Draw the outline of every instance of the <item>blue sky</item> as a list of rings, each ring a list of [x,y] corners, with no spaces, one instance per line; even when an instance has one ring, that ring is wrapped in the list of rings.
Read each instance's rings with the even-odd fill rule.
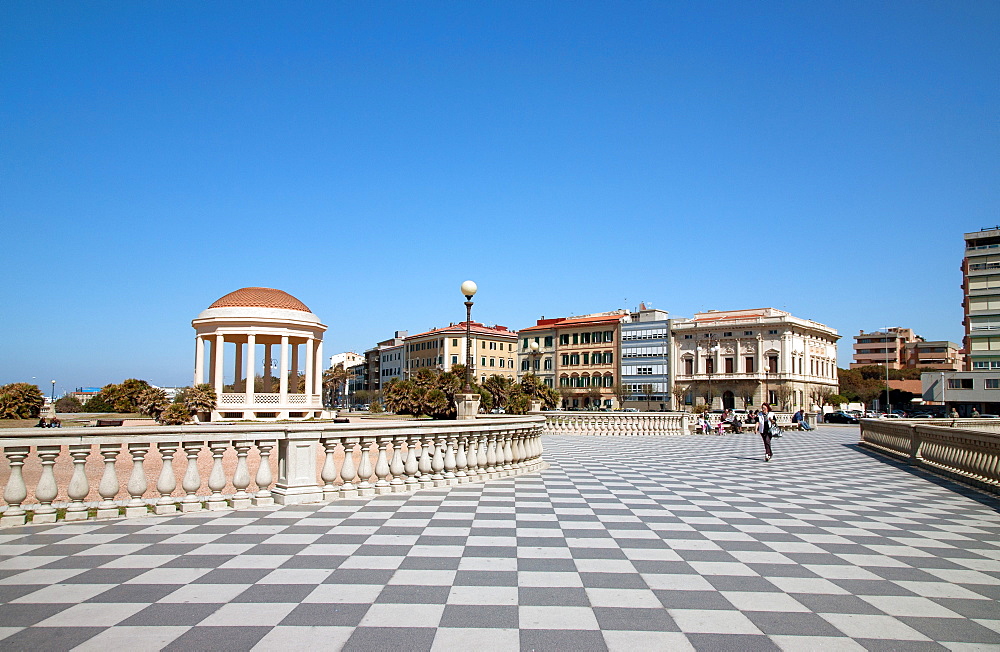
[[[993,2],[686,3],[672,2],[13,2],[0,3],[0,210],[5,245],[0,328],[0,382],[57,380],[58,392],[140,376],[160,385],[190,384],[193,359],[191,319],[218,297],[244,286],[278,287],[303,300],[328,326],[325,351],[363,350],[398,329],[418,332],[465,317],[458,285],[468,277],[478,282],[474,318],[521,329],[536,319],[650,304],[684,317],[701,310],[774,306],[837,328],[842,333],[841,362],[846,367],[852,334],[889,325],[908,326],[929,339],[961,340],[961,233],[999,224],[1000,4]]]

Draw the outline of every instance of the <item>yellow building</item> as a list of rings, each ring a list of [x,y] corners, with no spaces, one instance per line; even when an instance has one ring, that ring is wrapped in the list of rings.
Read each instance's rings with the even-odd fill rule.
[[[453,365],[466,363],[466,321],[407,337],[404,341],[405,361],[405,377],[409,378],[421,368],[430,368],[442,371],[450,371]],[[473,321],[470,325],[473,355],[472,374],[481,383],[491,375],[499,375],[516,381],[517,335],[504,326],[487,326]]]

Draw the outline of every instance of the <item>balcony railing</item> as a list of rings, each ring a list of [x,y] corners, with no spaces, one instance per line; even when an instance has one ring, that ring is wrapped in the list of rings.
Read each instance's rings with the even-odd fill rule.
[[[541,441],[544,419],[536,416],[486,417],[471,421],[388,422],[339,424],[319,423],[126,427],[113,429],[65,428],[56,435],[31,429],[11,429],[0,432],[0,476],[6,476],[0,526],[53,522],[211,510],[273,504],[291,504],[382,494],[486,480],[538,470],[543,466]]]

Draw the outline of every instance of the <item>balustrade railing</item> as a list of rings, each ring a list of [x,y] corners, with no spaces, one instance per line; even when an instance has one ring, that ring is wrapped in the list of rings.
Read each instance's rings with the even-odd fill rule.
[[[1,526],[76,520],[248,507],[252,505],[290,504],[401,492],[493,479],[534,471],[542,468],[542,417],[486,417],[473,421],[336,424],[330,423],[164,426],[116,429],[112,435],[86,428],[64,428],[55,436],[29,429],[0,431],[0,448],[4,449],[0,477],[5,474]]]
[[[624,436],[646,435],[653,436],[673,436],[697,434],[698,415],[686,412],[611,412],[589,411],[546,411],[531,413],[545,416],[545,434],[562,434]],[[774,413],[778,425],[786,429],[791,427],[792,413]],[[718,413],[709,413],[708,420],[712,434],[718,432],[718,425],[723,415]]]
[[[928,468],[995,493],[1000,493],[1000,434],[998,425],[987,419],[925,420],[901,420],[861,419],[861,446],[904,459],[911,464]]]

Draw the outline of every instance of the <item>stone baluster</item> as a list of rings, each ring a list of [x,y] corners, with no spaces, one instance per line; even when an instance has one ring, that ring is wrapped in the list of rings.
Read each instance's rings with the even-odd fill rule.
[[[375,494],[382,495],[392,493],[392,488],[388,479],[391,471],[386,451],[392,452],[391,436],[383,435],[376,437],[376,443],[378,451],[378,455],[375,467],[375,474],[377,478],[375,485]]]
[[[420,473],[420,488],[428,488],[434,486],[432,473],[433,469],[433,465],[432,461],[434,446],[434,439],[432,435],[427,435],[421,442],[421,452],[418,469]]]
[[[450,433],[442,436],[443,442],[442,442],[445,449],[444,470],[443,476],[447,484],[457,484],[456,470],[457,466],[456,453],[456,436]]]
[[[527,465],[527,450],[525,446],[525,439],[527,435],[527,431],[523,429],[518,431],[517,442],[517,464],[520,469],[525,469]]]
[[[156,488],[160,496],[154,506],[154,514],[163,515],[177,513],[177,504],[171,494],[176,489],[176,479],[173,467],[173,457],[180,446],[180,442],[160,442],[156,444],[162,460],[161,470],[157,481]]]
[[[513,460],[513,455],[511,443],[511,433],[507,432],[502,434],[503,440],[503,470],[505,471],[505,475],[511,475],[513,470],[512,462]]]
[[[203,507],[197,493],[201,485],[201,480],[198,468],[198,455],[205,442],[183,442],[182,444],[187,460],[185,473],[182,479],[182,489],[186,492],[179,505],[182,512],[189,512],[200,511]]]
[[[484,435],[487,440],[487,464],[486,469],[489,479],[494,479],[499,477],[497,468],[496,467],[497,462],[496,447],[496,433],[488,433]]]
[[[507,433],[507,437],[509,438],[512,453],[511,466],[513,474],[517,474],[521,470],[518,442],[520,434],[520,430],[512,430]]]
[[[237,458],[237,463],[232,482],[236,492],[232,499],[232,505],[234,509],[238,509],[249,507],[252,503],[252,498],[246,491],[251,481],[247,459],[252,443],[248,441],[234,441],[232,444],[236,450]]]
[[[484,433],[480,433],[477,438],[478,442],[477,461],[477,480],[484,480],[489,477],[487,470],[488,466],[487,449],[488,436]]]
[[[370,450],[373,440],[372,436],[365,435],[360,438],[360,447],[361,455],[358,473],[360,481],[358,485],[358,492],[359,496],[371,496],[375,494],[375,489],[370,480],[373,472],[370,455]]]
[[[438,487],[448,484],[443,474],[445,467],[445,446],[444,435],[437,435],[435,438],[432,459],[432,473],[433,486]]]
[[[37,446],[36,452],[41,461],[42,467],[41,475],[35,490],[35,498],[41,503],[35,509],[32,522],[37,524],[44,523],[54,523],[56,519],[56,509],[51,504],[58,494],[58,488],[53,469],[54,463],[60,452],[60,446]]]
[[[270,463],[270,454],[276,443],[275,441],[259,440],[255,442],[260,454],[260,461],[254,481],[258,490],[254,496],[252,501],[254,505],[269,506],[274,504],[273,496],[270,491],[270,485],[272,481],[272,471]]]
[[[77,444],[69,446],[69,453],[72,458],[74,467],[73,473],[67,489],[67,494],[71,501],[65,513],[65,521],[87,520],[87,508],[83,502],[89,493],[90,488],[88,479],[86,475],[85,464],[91,450],[91,444]]]
[[[223,467],[222,459],[225,451],[228,447],[228,442],[217,442],[209,442],[209,448],[212,454],[213,459],[213,463],[208,482],[208,486],[212,493],[207,500],[206,505],[209,510],[220,510],[228,507],[228,503],[222,495],[222,491],[226,485],[226,479]]]
[[[404,466],[405,479],[404,486],[404,490],[407,491],[413,490],[419,487],[419,481],[416,475],[420,472],[418,458],[416,451],[418,440],[416,435],[409,437],[403,435],[399,438],[405,441],[407,451]]]
[[[148,487],[148,483],[144,468],[144,458],[150,447],[150,443],[130,443],[127,447],[132,457],[132,469],[126,486],[130,499],[125,508],[125,516],[129,518],[149,515],[149,511],[142,498]]]
[[[467,472],[468,464],[467,447],[468,433],[460,433],[457,437],[457,445],[455,473],[456,479],[458,483],[464,483],[469,481],[469,473]]]
[[[404,478],[406,471],[402,449],[405,437],[396,435],[386,444],[392,447],[392,457],[389,464],[389,470],[392,478],[390,482],[392,492],[397,493],[405,491],[406,485]]]
[[[113,501],[119,491],[119,483],[115,469],[115,464],[122,444],[100,444],[99,449],[104,459],[104,470],[98,488],[98,492],[102,499],[97,508],[97,518],[114,518],[119,516],[119,508]]]
[[[324,464],[321,471],[321,478],[324,482],[323,489],[323,496],[324,500],[332,500],[338,497],[339,492],[335,482],[338,476],[335,461],[335,456],[336,448],[339,442],[338,438],[329,437],[322,440],[322,445],[324,446],[325,456]]]
[[[465,470],[468,482],[474,482],[480,479],[480,472],[478,451],[479,441],[479,432],[470,432],[466,434],[466,461],[467,465]]]
[[[358,490],[354,484],[357,474],[353,459],[355,444],[359,441],[358,438],[351,437],[343,439],[344,453],[344,460],[341,469],[341,476],[342,484],[340,490],[341,497],[346,498],[353,498],[359,495]]]
[[[8,460],[10,468],[10,475],[4,491],[4,499],[8,506],[0,518],[0,527],[6,527],[25,524],[26,519],[26,512],[21,505],[27,496],[27,488],[23,478],[22,469],[25,459],[30,453],[30,447],[26,446],[4,447],[4,453]]]

